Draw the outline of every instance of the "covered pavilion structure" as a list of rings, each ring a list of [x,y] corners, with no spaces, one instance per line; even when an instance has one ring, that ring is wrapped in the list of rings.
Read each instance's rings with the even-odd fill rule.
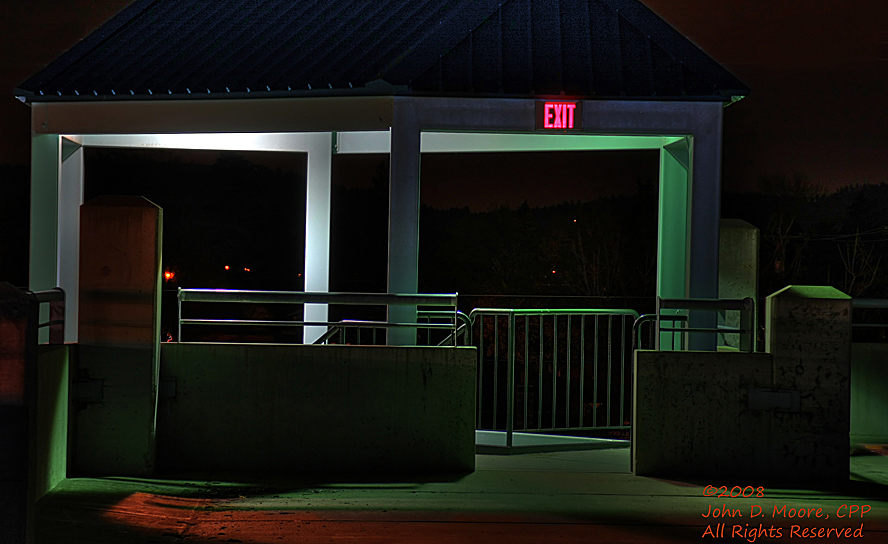
[[[406,294],[417,293],[421,157],[422,153],[642,149],[660,150],[657,295],[675,298],[717,298],[723,107],[749,94],[747,87],[637,0],[426,0],[256,1],[138,0],[15,90],[32,111],[32,168],[30,289],[39,290],[62,286],[68,294],[66,340],[76,343],[81,203],[84,195],[84,148],[121,147],[296,152],[307,153],[305,291],[328,291],[330,243],[331,161],[335,153],[386,153],[390,155],[388,292]],[[325,305],[306,305],[305,321],[326,321]],[[389,320],[410,321],[415,309],[391,307]],[[390,343],[410,344],[409,337],[392,335]],[[306,327],[307,342],[320,332]]]

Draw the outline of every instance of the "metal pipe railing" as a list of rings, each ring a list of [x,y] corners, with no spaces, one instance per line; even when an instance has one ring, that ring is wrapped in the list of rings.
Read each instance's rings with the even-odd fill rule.
[[[398,323],[390,323],[382,321],[356,320],[343,319],[337,322],[328,329],[322,336],[315,340],[313,344],[326,344],[338,334],[343,341],[348,329],[372,329],[374,334],[371,344],[376,344],[375,337],[376,330],[388,327],[411,327],[421,329],[448,330],[452,332],[445,337],[435,345],[440,346],[457,345],[470,345],[470,325],[467,314],[457,311],[456,317],[459,324],[454,334],[452,324],[420,321],[408,324]],[[430,311],[418,311],[419,318],[441,318],[445,315],[452,317],[452,312]],[[462,334],[463,343],[458,342]],[[359,335],[356,343],[361,343]]]
[[[334,293],[214,289],[178,289],[178,337],[181,342],[183,325],[259,326],[268,327],[306,327],[310,326],[333,327],[342,333],[346,324],[350,328],[384,328],[446,329],[451,331],[450,337],[456,346],[456,333],[458,325],[457,294],[404,294],[382,293]],[[444,316],[450,316],[446,323],[420,322],[411,323],[399,322],[352,320],[328,321],[233,319],[223,319],[183,318],[182,307],[184,302],[215,303],[285,304],[330,304],[360,306],[402,306],[450,307],[450,311],[436,311],[433,316],[441,320]],[[336,335],[328,331],[321,335],[328,340]]]
[[[740,351],[754,352],[755,346],[755,328],[754,324],[755,316],[755,300],[750,297],[739,299],[673,299],[657,297],[655,339],[655,349],[660,351],[661,337],[661,332],[681,333],[683,336],[689,333],[709,333],[713,334],[731,332],[740,334]],[[660,326],[662,321],[677,321],[674,315],[664,315],[662,309],[678,310],[725,311],[740,311],[740,327],[732,327],[664,327]]]
[[[878,310],[888,310],[888,299],[858,298],[852,298],[852,328],[858,330],[858,334],[855,335],[855,342],[860,340],[885,342],[886,334],[884,330],[888,330],[888,324],[883,313]],[[874,336],[873,329],[884,329],[883,331]],[[860,322],[861,318],[866,318],[868,322]]]
[[[26,291],[34,300],[38,304],[45,303],[49,303],[49,321],[37,324],[37,328],[49,327],[49,343],[54,344],[63,344],[65,335],[65,309],[66,295],[64,290],[60,287],[56,287],[52,289],[39,291]]]
[[[363,305],[397,305],[442,306],[455,307],[457,303],[457,294],[415,294],[373,293],[307,292],[251,290],[178,288],[179,302],[202,302],[261,303],[300,304],[307,303]]]
[[[632,334],[633,340],[633,350],[638,349],[654,349],[655,343],[656,322],[657,314],[644,314],[634,321]],[[669,315],[668,318],[661,319],[662,321],[677,322],[687,322],[688,316],[684,315]],[[649,329],[648,338],[645,338],[644,329],[645,325],[649,325]],[[675,343],[673,338],[672,346],[672,350],[676,349]]]

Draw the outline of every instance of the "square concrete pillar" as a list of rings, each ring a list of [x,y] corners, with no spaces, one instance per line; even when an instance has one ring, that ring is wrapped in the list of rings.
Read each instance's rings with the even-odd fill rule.
[[[78,401],[74,434],[75,473],[95,475],[147,475],[153,471],[155,454],[155,430],[159,369],[162,209],[142,197],[124,196],[120,197],[99,197],[81,207],[81,256],[80,261],[79,352],[75,382]]]
[[[759,229],[743,220],[735,219],[721,219],[720,224],[719,249],[719,270],[718,297],[724,299],[742,299],[748,297],[758,301]],[[740,311],[719,311],[719,324],[735,328],[740,326]],[[740,349],[739,334],[723,333],[719,335],[719,346]]]
[[[782,466],[787,476],[796,479],[847,481],[849,474],[851,319],[851,297],[834,288],[819,286],[790,286],[767,297],[766,305],[766,351],[772,355],[774,389],[797,392],[799,401],[796,409],[774,411],[771,423],[771,435],[781,437],[773,445],[772,461]]]

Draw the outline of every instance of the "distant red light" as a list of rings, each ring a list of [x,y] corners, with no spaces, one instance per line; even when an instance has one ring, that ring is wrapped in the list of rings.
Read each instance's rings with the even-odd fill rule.
[[[165,271],[164,273],[164,277],[165,281],[169,281],[173,279],[175,277],[175,273],[171,271]]]
[[[224,268],[226,271],[229,270],[230,270],[230,266],[229,265],[225,265]]]
[[[244,271],[249,272],[251,271],[250,268],[244,268]]]

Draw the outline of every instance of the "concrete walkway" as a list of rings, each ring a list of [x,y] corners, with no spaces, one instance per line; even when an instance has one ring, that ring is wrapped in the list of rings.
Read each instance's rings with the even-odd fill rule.
[[[848,541],[844,532],[836,539],[835,529],[861,534],[867,543],[888,543],[888,450],[851,457],[852,481],[840,489],[747,488],[754,498],[705,497],[706,486],[757,485],[753,482],[686,482],[637,477],[630,473],[628,448],[505,456],[477,455],[475,472],[450,481],[371,483],[352,482],[326,483],[260,482],[238,483],[202,480],[68,479],[38,504],[38,544],[171,543],[383,543],[465,542],[502,544],[551,542],[596,543],[700,542],[711,537],[736,541]],[[832,528],[829,538],[803,538],[820,529]],[[791,517],[801,508],[813,517]],[[726,508],[733,517],[713,517]]]

